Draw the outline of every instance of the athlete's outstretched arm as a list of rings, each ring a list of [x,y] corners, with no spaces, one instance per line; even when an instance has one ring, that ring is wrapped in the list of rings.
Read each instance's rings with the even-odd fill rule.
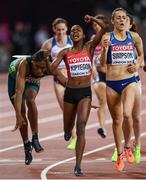
[[[107,25],[103,22],[104,21],[100,19],[96,19],[95,17],[89,15],[85,15],[85,17],[84,18],[86,23],[94,22],[98,24],[100,27],[101,25],[101,30],[97,32],[96,33],[96,34],[92,40],[91,42],[90,40],[90,47],[92,51],[92,53],[95,48],[100,42],[102,37],[106,31],[107,29]]]
[[[58,53],[56,58],[51,64],[51,72],[52,72],[56,69],[63,59],[65,59],[65,55],[66,55],[68,48],[67,48],[65,49],[64,49]]]

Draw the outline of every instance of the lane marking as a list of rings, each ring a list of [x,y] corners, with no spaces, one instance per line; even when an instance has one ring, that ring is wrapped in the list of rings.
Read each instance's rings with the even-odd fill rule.
[[[57,102],[58,101],[50,103],[39,105],[37,106],[38,110],[38,111],[45,110],[53,109],[57,107],[59,107],[59,106]],[[15,117],[15,112],[13,111],[6,111],[8,112],[4,112],[0,113],[0,118],[5,118],[13,116]]]
[[[62,114],[55,115],[45,118],[40,118],[38,122],[39,124],[49,122],[55,121],[63,118],[63,114],[61,113]],[[12,126],[8,126],[6,127],[0,128],[0,132],[2,132],[11,131],[14,127],[14,125],[10,125]],[[45,109],[52,109],[45,106],[48,106],[48,104],[46,104],[41,107],[45,107]],[[142,110],[141,112],[141,116],[142,115],[146,113],[146,110]],[[94,109],[91,109],[91,113],[95,111]],[[54,108],[53,105],[52,107]],[[56,105],[55,107],[57,107]],[[55,106],[55,103],[54,104]],[[13,113],[14,115],[14,112]],[[6,113],[5,114],[6,116]]]
[[[40,142],[46,141],[47,140],[51,140],[55,138],[57,138],[63,136],[63,134],[65,133],[62,132],[52,135],[47,136],[42,138],[40,138]],[[0,149],[0,153],[15,149],[22,147],[23,147],[23,146],[22,142],[21,144],[19,144],[12,146],[6,148]],[[93,123],[86,126],[86,129],[91,129],[99,126],[99,125],[98,121],[97,123]],[[109,124],[112,123],[111,119],[107,119],[105,123],[105,124]]]
[[[62,132],[52,135],[50,135],[46,137],[42,138],[40,138],[40,142],[42,142],[47,140],[51,140],[55,138],[57,138],[63,136],[64,133]],[[6,148],[0,149],[0,153],[15,149],[22,147],[23,147],[23,144],[19,144],[17,145],[11,146]],[[98,126],[100,124],[98,123],[93,123],[89,125],[87,125],[86,129],[91,129]],[[109,119],[105,121],[108,121],[104,124],[110,124],[112,121]]]
[[[50,122],[54,121],[52,122],[59,120],[63,118],[63,114],[61,113],[62,114],[55,115],[45,118],[43,118],[39,119],[38,123],[40,124]],[[2,132],[11,131],[14,127],[14,125],[10,125],[12,126],[8,126],[6,127],[0,128],[0,132]]]
[[[0,159],[0,166],[9,166],[20,165],[24,165],[24,159]],[[98,158],[96,159],[86,160],[82,160],[83,165],[84,164],[95,163],[97,164],[98,163],[110,163],[112,162],[110,158]],[[33,159],[33,163],[31,164],[36,165],[46,165],[44,164],[48,165],[48,163],[51,164],[56,162],[57,160],[56,158],[55,160],[49,159],[51,160],[47,159]],[[146,156],[142,156],[141,158],[141,162],[146,162]],[[74,161],[71,161],[67,162],[67,164],[72,164],[76,162]],[[53,172],[50,173],[53,174],[57,171]],[[122,159],[125,161],[126,163],[126,159]]]
[[[52,122],[53,120],[53,122],[57,120],[63,119],[63,113],[55,115],[49,117],[43,118],[39,118],[38,124],[39,122],[39,124],[43,123]],[[10,125],[12,126],[8,126],[1,128],[0,127],[0,132],[2,132],[11,131],[14,127],[14,125]],[[95,109],[91,109],[91,113],[95,112]],[[48,109],[46,106],[45,109]],[[45,106],[48,104],[43,105]],[[52,107],[54,108],[53,105]],[[55,107],[57,107],[56,105]],[[51,110],[51,107],[50,108]]]
[[[75,155],[74,157],[69,158],[58,162],[48,166],[46,168],[42,170],[41,175],[41,179],[43,180],[47,180],[47,172],[51,169],[61,164],[63,164],[76,159]],[[106,145],[92,150],[87,152],[82,155],[85,156],[86,156],[90,154],[104,150],[109,148],[115,146],[115,143],[111,143],[111,144]],[[142,137],[146,135],[146,132],[145,132],[141,134],[141,138]],[[134,139],[134,137],[133,135],[131,139]]]
[[[24,159],[0,159],[0,163],[8,163],[19,162],[23,162],[24,164]],[[43,160],[41,159],[33,159],[34,162],[41,162]]]
[[[40,138],[40,142],[44,142],[43,141],[49,140],[63,136],[64,133],[62,132],[52,135],[50,135],[46,137]],[[23,147],[23,146],[22,142],[21,144],[19,144],[12,146],[6,148],[0,149],[0,153],[15,149],[22,147]],[[97,123],[93,123],[86,126],[86,129],[91,129],[99,126],[99,125],[98,121]],[[112,120],[110,119],[106,119],[105,122],[106,125],[112,123]],[[144,115],[142,114],[146,114],[146,110],[143,110],[141,114]]]

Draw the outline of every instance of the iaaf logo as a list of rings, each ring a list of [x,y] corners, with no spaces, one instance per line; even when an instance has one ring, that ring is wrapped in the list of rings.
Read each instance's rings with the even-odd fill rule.
[[[119,46],[112,46],[112,51],[133,51],[134,49],[133,45],[123,45]]]

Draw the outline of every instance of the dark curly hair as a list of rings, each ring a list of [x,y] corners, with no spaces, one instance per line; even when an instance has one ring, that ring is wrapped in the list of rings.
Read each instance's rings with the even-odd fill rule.
[[[32,55],[32,57],[34,61],[41,61],[45,59],[44,52],[40,50],[38,51]]]

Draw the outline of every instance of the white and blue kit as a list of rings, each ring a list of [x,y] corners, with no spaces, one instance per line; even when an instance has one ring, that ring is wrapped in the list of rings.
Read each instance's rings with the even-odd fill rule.
[[[120,41],[116,39],[113,32],[111,32],[110,35],[110,40],[111,44],[110,44],[107,56],[107,64],[116,65],[126,65],[131,64],[135,62],[135,50],[134,41],[132,37],[130,32],[126,32],[126,38],[124,41]],[[137,82],[135,76],[129,78],[115,81],[107,80],[106,82],[107,86],[111,88],[117,92],[117,93],[121,93],[123,89],[129,85],[130,83]]]

